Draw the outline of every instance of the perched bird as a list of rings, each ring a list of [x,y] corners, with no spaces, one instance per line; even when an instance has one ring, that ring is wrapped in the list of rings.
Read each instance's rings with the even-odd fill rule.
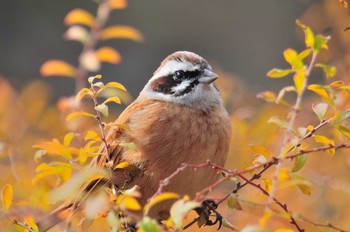
[[[110,145],[110,160],[116,163],[126,161],[131,165],[121,170],[116,170],[109,182],[118,187],[126,189],[136,185],[140,187],[141,197],[140,202],[143,206],[151,196],[157,191],[160,181],[172,174],[182,163],[195,164],[204,163],[208,160],[219,165],[224,165],[229,148],[231,133],[231,128],[229,116],[223,105],[219,91],[212,83],[219,77],[212,70],[208,62],[197,54],[186,51],[178,51],[165,58],[134,102],[126,108],[116,121],[116,123],[126,125],[129,129],[111,129],[108,134],[107,141]],[[217,177],[217,171],[210,169],[199,169],[195,170],[186,170],[180,173],[166,186],[164,190],[194,197],[196,193],[213,183]],[[169,211],[172,202],[161,202],[151,209],[150,215],[156,219],[163,212]],[[105,166],[107,157],[102,155],[94,161],[94,165],[101,167]],[[120,142],[135,143],[137,151],[120,146]],[[50,223],[39,223],[44,230],[56,223],[51,219]]]

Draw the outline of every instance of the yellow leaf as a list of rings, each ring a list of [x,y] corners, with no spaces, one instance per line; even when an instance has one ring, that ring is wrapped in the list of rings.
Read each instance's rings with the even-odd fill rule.
[[[266,191],[270,193],[272,189],[272,181],[266,178],[262,178],[259,180],[263,181]]]
[[[279,69],[273,68],[275,69],[271,69],[266,75],[271,78],[281,78],[288,75],[289,74],[294,72],[295,71],[290,69],[284,70]]]
[[[126,26],[110,26],[101,31],[100,35],[99,33],[99,37],[101,40],[116,39],[128,39],[133,40],[137,42],[139,42],[143,41],[143,35],[139,31],[132,27]]]
[[[292,69],[299,69],[303,67],[303,63],[301,59],[299,58],[298,53],[294,50],[289,48],[285,50],[283,54],[285,59],[292,67]]]
[[[76,24],[80,24],[83,25],[90,27],[94,26],[95,22],[95,19],[93,15],[86,11],[82,9],[73,9],[73,10],[69,12],[66,16],[64,20],[64,23],[69,26]]]
[[[60,60],[50,60],[48,61],[47,61],[41,66],[40,71],[41,75],[46,76],[64,76],[68,77],[75,78],[76,72],[76,68],[65,62]]]
[[[13,193],[13,189],[12,185],[8,184],[7,184],[3,187],[2,192],[2,205],[5,211],[7,211],[10,207],[12,205]]]
[[[275,102],[276,100],[276,96],[274,92],[268,91],[263,91],[265,92],[261,92],[257,94],[257,98],[260,98],[266,101],[267,102]]]
[[[103,89],[108,88],[116,88],[121,90],[126,91],[126,88],[121,84],[117,82],[110,82],[106,84],[103,88]]]
[[[69,132],[71,133],[67,133],[64,137],[64,141],[63,145],[67,147],[69,146],[74,137],[75,136],[73,132]]]
[[[36,225],[35,220],[33,216],[27,216],[23,218],[25,219],[24,220],[32,230],[34,232],[38,232],[39,230],[37,224]]]
[[[333,147],[328,150],[328,151],[332,157],[334,156],[335,152],[335,147],[334,149],[335,142],[332,140],[324,136],[318,135],[314,135],[315,140],[316,142],[324,144],[326,146],[331,146]]]
[[[122,162],[116,165],[117,166],[113,169],[122,169],[130,165],[128,162],[124,161],[125,162]]]
[[[135,210],[133,211],[141,210],[141,206],[138,201],[134,198],[129,196],[125,196],[125,199],[123,200],[123,204],[126,209],[129,210]]]
[[[87,88],[84,88],[82,89],[76,94],[75,101],[78,102],[82,100],[86,95],[91,96],[93,96],[93,94],[91,90]]]
[[[266,210],[264,214],[259,220],[259,224],[261,228],[265,228],[265,227],[267,223],[273,216],[274,215],[272,211],[268,210],[267,211]]]
[[[335,81],[331,83],[330,86],[335,87],[339,87],[344,86],[344,82],[342,81]]]
[[[303,67],[303,69],[299,69],[296,73],[293,78],[294,82],[298,95],[299,95],[303,92],[306,79],[306,71]]]
[[[87,140],[91,140],[100,141],[101,139],[99,134],[92,130],[89,130],[86,135],[84,139]]]
[[[201,204],[199,202],[191,201],[190,201],[186,199],[187,197],[185,196],[184,198],[176,201],[172,206],[170,210],[170,214],[171,218],[175,225],[177,229],[182,229],[182,224],[184,223],[184,219],[188,212],[191,210],[195,208],[200,207]]]
[[[278,179],[280,180],[287,181],[291,180],[291,177],[289,171],[286,167],[283,167],[280,171],[278,175]]]
[[[304,31],[305,35],[305,43],[307,47],[313,48],[315,41],[314,43],[315,37],[314,39],[314,34],[310,28],[310,27],[307,26],[303,24],[300,20],[296,20],[297,25],[301,27]]]
[[[109,102],[113,102],[117,104],[121,104],[121,101],[119,97],[111,97],[107,99],[102,103],[105,104]]]
[[[254,152],[256,154],[260,154],[267,158],[271,157],[270,156],[266,148],[267,147],[255,145],[254,146],[250,146],[252,152]]]
[[[156,196],[149,201],[144,207],[144,212],[146,212],[147,213],[149,209],[160,202],[167,200],[174,199],[176,199],[180,197],[179,194],[170,192],[165,192]]]
[[[83,111],[79,112],[74,112],[70,114],[66,117],[66,121],[69,121],[76,117],[81,116],[86,116],[95,118],[95,115],[85,112],[81,112]]]
[[[127,0],[110,0],[108,1],[111,8],[114,9],[123,9],[127,7]]]
[[[329,93],[326,89],[326,88],[320,85],[314,84],[312,84],[308,86],[308,89],[316,93],[317,94],[325,101],[329,104],[333,106],[334,106],[334,103]]]
[[[114,64],[120,63],[121,59],[121,56],[119,52],[118,52],[114,49],[110,47],[103,47],[99,49],[96,52],[97,59],[101,62],[106,62]]]

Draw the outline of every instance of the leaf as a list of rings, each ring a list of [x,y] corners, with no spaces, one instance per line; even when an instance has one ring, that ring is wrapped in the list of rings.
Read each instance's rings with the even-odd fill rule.
[[[123,195],[122,194],[117,197],[116,202],[117,207],[120,207],[125,210],[138,211],[142,209],[141,205],[140,204],[133,196]]]
[[[149,209],[160,202],[167,200],[174,199],[178,199],[180,197],[179,194],[170,192],[165,192],[158,195],[153,198],[144,206],[144,211],[146,215],[149,210]]]
[[[223,226],[232,230],[241,231],[231,223],[224,217],[222,217],[222,226]]]
[[[286,61],[291,65],[293,70],[294,70],[298,69],[303,68],[303,63],[301,59],[298,56],[297,52],[294,50],[289,48],[285,50],[283,54]]]
[[[282,70],[280,69],[274,68],[270,70],[266,75],[271,78],[281,78],[288,75],[289,74],[295,72],[295,71],[291,69]]]
[[[68,147],[60,143],[60,141],[56,139],[51,140],[53,141],[48,141],[32,146],[35,148],[43,149],[44,150],[49,154],[59,155],[69,160],[72,160],[72,155],[74,154],[78,154],[78,149],[70,147]]]
[[[73,168],[70,164],[62,162],[58,162],[50,164],[45,163],[41,163],[35,170],[38,174],[32,179],[32,184],[36,184],[41,179],[51,175],[57,175],[64,181],[66,181],[71,177],[72,173],[72,168]]]
[[[118,169],[122,169],[130,165],[128,162],[124,161],[125,162],[122,162],[116,165],[114,169],[114,170]]]
[[[307,47],[312,48],[314,47],[314,42],[315,44],[314,40],[315,40],[313,31],[307,26],[303,24],[300,20],[296,20],[296,24],[303,29],[305,36],[305,43]]]
[[[291,172],[297,172],[303,168],[307,160],[307,155],[305,154],[301,154],[303,155],[300,155],[295,158],[294,157],[294,162],[292,167]]]
[[[183,225],[184,219],[188,212],[191,211],[191,210],[201,206],[202,205],[198,202],[192,201],[187,201],[187,200],[183,198],[175,202],[172,206],[170,210],[170,212],[171,218],[174,223],[176,228],[181,229]]]
[[[5,211],[8,211],[12,204],[13,196],[13,189],[12,185],[8,184],[7,184],[3,187],[2,192],[2,206]]]
[[[339,112],[339,111],[334,114],[336,115],[334,115],[332,120],[331,123],[332,126],[338,126],[343,120],[347,119],[350,115],[350,113],[348,112]]]
[[[273,116],[275,117],[271,117],[268,121],[268,123],[273,123],[277,125],[282,128],[287,129],[288,127],[288,122],[287,122],[279,117],[277,116]]]
[[[319,95],[322,99],[332,106],[334,106],[335,105],[333,100],[332,100],[330,95],[329,90],[328,90],[323,86],[315,84],[312,84],[308,86],[308,89],[314,92]]]
[[[344,86],[344,82],[342,81],[338,81],[340,80],[336,81],[335,81],[330,84],[330,86],[335,87],[339,87]]]
[[[135,143],[131,142],[127,143],[129,142],[121,142],[120,145],[126,147],[131,150],[137,152],[138,150],[138,149]]]
[[[270,91],[263,91],[265,92],[261,92],[257,94],[257,98],[260,98],[266,101],[267,102],[274,102],[276,101],[276,97],[275,93],[274,93]]]
[[[157,222],[157,221],[146,216],[147,217],[143,217],[143,219],[137,223],[138,227],[143,230],[140,231],[139,230],[136,232],[161,232],[162,230],[159,226]]]
[[[238,195],[239,194],[235,194],[231,193],[230,196],[227,201],[228,207],[232,209],[242,210],[243,209],[239,202]]]
[[[259,226],[255,226],[249,225],[245,227],[240,231],[243,232],[263,232],[263,228],[262,230]]]
[[[88,95],[88,96],[92,97],[93,95],[92,91],[90,89],[86,88],[82,88],[76,95],[75,100],[77,102],[81,101],[84,97]]]
[[[86,135],[84,139],[87,140],[101,141],[101,138],[99,134],[92,130],[89,130]]]
[[[318,103],[320,104],[312,105],[313,112],[314,111],[320,120],[323,120],[327,111],[328,107],[328,104],[324,103]]]
[[[119,97],[111,97],[107,99],[102,103],[105,104],[111,102],[113,102],[117,104],[121,104],[121,101]]]
[[[64,136],[63,145],[67,147],[69,146],[74,137],[75,136],[73,132],[69,132],[71,133],[68,133]]]
[[[299,59],[303,60],[304,59],[309,56],[312,52],[312,49],[307,49],[303,51],[298,54]]]
[[[96,72],[99,70],[100,70],[101,65],[99,60],[98,60],[97,56],[95,52],[91,50],[91,51],[84,52],[79,58],[79,61],[82,66],[86,69],[91,72]]]
[[[280,171],[278,175],[278,179],[280,180],[287,181],[291,180],[291,178],[289,170],[285,167],[283,167]]]
[[[101,47],[103,48],[99,48],[96,52],[96,55],[97,59],[101,62],[105,62],[115,64],[117,64],[121,62],[121,56],[119,52],[118,52],[114,49],[110,47]]]
[[[86,42],[89,37],[89,32],[82,26],[75,25],[70,27],[69,27],[67,31],[65,32],[64,37],[65,39],[70,40],[81,42],[82,44],[86,43]]]
[[[272,231],[274,232],[295,232],[293,230],[289,229],[278,229],[276,230]]]
[[[338,129],[341,133],[349,139],[350,139],[350,129],[343,126],[339,126]]]
[[[307,180],[303,177],[294,173],[293,172],[292,176],[295,181],[296,179],[296,184],[298,188],[302,191],[303,194],[307,195],[311,195],[312,189],[311,190],[311,185],[310,181]]]
[[[68,77],[75,78],[76,72],[76,68],[69,64],[61,60],[50,60],[48,61],[47,61],[41,66],[40,71],[41,75],[46,76],[63,76]]]
[[[331,147],[328,151],[332,157],[334,156],[335,152],[335,147],[334,149],[335,142],[332,140],[324,136],[318,135],[314,135],[314,137],[315,141],[322,144],[326,146],[331,146]]]
[[[137,42],[139,42],[143,41],[143,35],[136,29],[132,27],[126,26],[111,26],[102,30],[99,35],[99,39],[103,40],[114,39],[126,39],[133,40]]]
[[[85,112],[81,111],[82,112],[75,112],[71,113],[66,117],[66,121],[69,121],[73,119],[74,118],[81,116],[85,116],[95,118],[95,115]]]
[[[108,2],[111,9],[123,9],[127,7],[127,0],[109,0]]]
[[[108,111],[108,106],[106,104],[102,103],[103,104],[100,104],[94,107],[95,110],[101,112],[103,116],[104,115],[106,117],[108,117],[109,112]]]
[[[85,10],[81,9],[73,9],[66,15],[64,19],[64,23],[69,26],[76,24],[79,24],[84,25],[89,27],[93,27],[95,24],[95,17],[91,14]]]
[[[24,220],[28,226],[32,229],[31,232],[39,232],[38,226],[37,225],[33,216],[26,216],[25,215]]]
[[[317,35],[315,38],[314,44],[314,48],[316,52],[318,52],[322,49],[328,49],[328,44],[327,46],[328,40],[328,38],[321,35]]]
[[[269,153],[266,147],[257,145],[253,145],[255,146],[250,146],[252,152],[254,152],[256,154],[260,154],[267,158],[271,158],[270,157]]]
[[[295,87],[298,94],[299,95],[303,93],[305,87],[304,87],[306,80],[306,71],[303,67],[303,69],[299,69],[293,77]]]
[[[318,64],[315,65],[315,67],[319,67],[323,69],[323,71],[328,79],[329,78],[336,76],[334,75],[336,75],[336,71],[337,71],[335,67],[334,66],[330,66],[323,64],[318,63]]]
[[[267,192],[271,193],[272,187],[272,181],[266,178],[262,178],[260,179],[264,184],[265,188]]]
[[[125,91],[127,91],[125,87],[121,84],[117,82],[111,82],[107,83],[104,87],[105,88],[115,88]]]

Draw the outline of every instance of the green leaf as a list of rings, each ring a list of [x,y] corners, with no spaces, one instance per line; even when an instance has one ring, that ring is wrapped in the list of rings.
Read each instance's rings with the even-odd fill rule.
[[[312,105],[312,108],[313,110],[316,114],[320,120],[323,120],[327,111],[328,107],[328,104],[324,103],[320,103],[316,105]]]
[[[305,154],[304,154],[297,156],[294,160],[294,161],[291,171],[293,172],[297,172],[303,168],[307,160],[307,155]]]
[[[281,69],[274,68],[270,70],[266,75],[271,78],[281,78],[288,75],[289,74],[295,72],[294,70],[290,69],[283,70]]]
[[[330,94],[330,90],[325,88],[324,86],[315,84],[312,84],[308,86],[308,89],[314,92],[319,95],[322,99],[332,106],[335,106],[334,101],[332,99]]]
[[[101,113],[106,117],[108,117],[109,112],[108,111],[108,106],[106,104],[102,103],[102,104],[95,106],[94,110],[95,108],[95,110],[100,112]]]
[[[282,128],[287,129],[288,127],[288,122],[287,122],[279,117],[277,116],[273,116],[275,117],[271,117],[268,121],[268,123],[273,123],[277,125]]]
[[[327,78],[330,78],[336,75],[336,68],[334,66],[330,66],[323,64],[321,64],[319,63],[314,66],[322,68]]]
[[[334,115],[332,120],[331,123],[332,126],[337,126],[344,120],[350,116],[350,113],[348,112],[336,112],[336,114]]]
[[[307,26],[303,24],[300,20],[296,20],[296,24],[303,29],[305,36],[305,43],[307,47],[313,48],[314,46],[314,41],[315,39],[313,31]]]
[[[343,126],[339,126],[338,129],[341,133],[349,139],[350,139],[350,129]]]
[[[95,118],[95,115],[93,115],[89,113],[81,111],[82,112],[74,112],[70,114],[66,117],[66,121],[68,121],[72,120],[72,119],[77,117],[80,116],[86,116]]]
[[[144,217],[142,220],[137,223],[138,227],[143,230],[141,231],[148,232],[160,232],[162,231],[157,222],[157,221],[148,217]]]
[[[231,223],[224,217],[222,217],[222,226],[228,228],[232,230],[239,231],[241,231]]]
[[[286,61],[291,65],[293,70],[299,69],[304,67],[302,66],[304,66],[302,61],[298,56],[297,52],[294,50],[289,48],[285,50],[283,54]]]
[[[239,202],[238,198],[238,194],[235,194],[231,193],[230,196],[227,201],[228,207],[232,209],[242,210],[243,209]]]
[[[328,49],[328,44],[327,46],[328,40],[328,38],[321,35],[317,35],[315,38],[314,45],[314,49],[317,53],[318,52],[322,49]]]
[[[296,90],[298,94],[298,95],[302,94],[303,90],[304,92],[304,87],[306,80],[306,71],[303,67],[303,69],[299,69],[296,73],[293,78]]]

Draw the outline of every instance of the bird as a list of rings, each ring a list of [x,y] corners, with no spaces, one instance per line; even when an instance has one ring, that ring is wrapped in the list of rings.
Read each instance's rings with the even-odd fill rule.
[[[110,179],[102,183],[111,183],[119,188],[127,189],[138,185],[141,196],[139,200],[140,204],[144,206],[147,202],[156,192],[161,181],[176,171],[182,163],[195,164],[202,164],[209,160],[218,165],[224,166],[228,154],[231,137],[231,126],[229,114],[225,108],[219,90],[213,83],[218,77],[206,60],[193,52],[185,51],[178,51],[171,54],[164,59],[144,87],[137,98],[120,114],[114,123],[125,125],[129,129],[117,128],[111,128],[106,137],[107,143],[110,144],[109,159],[104,155],[100,155],[94,160],[92,165],[105,168],[107,161],[112,161],[116,164],[124,161],[130,164],[127,168],[115,171]],[[203,169],[193,170],[187,169],[177,174],[164,188],[163,191],[177,193],[181,195],[187,195],[192,198],[200,191],[212,184],[218,177],[217,171],[210,169]],[[165,212],[169,212],[172,202],[165,201],[159,203],[150,210],[149,215],[157,219]],[[40,231],[44,231],[57,223],[57,216],[39,223]],[[133,143],[138,150],[129,149],[119,144],[126,143]],[[99,183],[95,183],[89,187],[96,187]]]

